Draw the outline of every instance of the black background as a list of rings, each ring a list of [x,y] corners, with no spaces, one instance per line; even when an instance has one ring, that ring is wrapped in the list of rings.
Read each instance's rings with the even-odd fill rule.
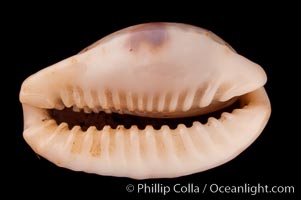
[[[155,183],[172,186],[177,183],[185,184],[190,183],[201,186],[214,183],[222,185],[262,184],[275,185],[295,185],[295,193],[298,193],[297,180],[299,173],[297,163],[301,159],[298,155],[297,146],[298,123],[294,123],[290,111],[294,110],[297,87],[294,82],[292,69],[294,65],[289,64],[291,50],[287,45],[295,41],[291,33],[296,25],[289,26],[290,19],[282,17],[281,12],[275,11],[271,8],[269,13],[264,9],[255,8],[248,12],[243,9],[238,12],[210,12],[202,15],[202,10],[185,14],[178,12],[171,14],[157,14],[155,9],[151,15],[147,15],[143,12],[130,15],[126,12],[121,14],[114,9],[107,11],[111,14],[104,14],[105,7],[98,12],[82,15],[79,11],[66,14],[64,10],[54,9],[49,12],[40,9],[33,12],[22,12],[16,20],[12,20],[9,24],[12,38],[10,42],[14,49],[9,53],[15,57],[9,67],[13,70],[12,84],[14,121],[13,130],[13,148],[10,147],[13,161],[8,165],[13,171],[11,175],[12,187],[18,189],[26,189],[22,195],[39,197],[39,194],[58,196],[65,194],[71,197],[84,194],[86,199],[93,197],[99,199],[121,194],[125,198],[144,198],[147,194],[128,193],[125,189],[126,184]],[[21,84],[25,78],[41,69],[77,53],[82,49],[104,36],[108,34],[131,25],[154,21],[163,21],[187,23],[208,29],[220,36],[242,55],[259,64],[266,70],[268,81],[265,87],[271,100],[272,108],[272,115],[266,127],[258,139],[246,150],[233,160],[219,167],[200,173],[174,179],[134,180],[126,178],[107,177],[72,171],[57,167],[43,158],[39,158],[24,141],[22,137],[23,122],[21,105],[17,99]],[[168,194],[177,198],[220,199],[225,195],[219,194],[188,194],[188,198],[181,194]],[[264,199],[268,197],[272,199],[289,199],[297,196],[292,194],[271,194],[269,195],[257,195],[255,199]],[[225,196],[240,199],[252,197],[248,195],[229,194]],[[156,198],[165,198],[160,194],[156,194]],[[291,79],[286,82],[285,78]]]

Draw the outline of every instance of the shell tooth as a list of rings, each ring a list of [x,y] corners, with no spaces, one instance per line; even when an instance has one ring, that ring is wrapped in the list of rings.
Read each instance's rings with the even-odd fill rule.
[[[194,89],[190,89],[189,91],[188,89],[187,95],[186,93],[185,99],[184,101],[182,110],[184,111],[188,111],[192,106],[193,101],[195,96],[195,91]]]
[[[80,112],[80,108],[79,108],[75,105],[73,105],[72,110],[75,112]]]
[[[214,147],[215,145],[212,140],[209,134],[210,134],[204,125],[199,122],[194,122],[192,128],[193,131],[190,133],[194,133],[195,137],[195,140],[197,144],[198,145],[195,145],[199,147],[199,151],[203,153],[204,154],[210,154],[216,151]]]
[[[173,165],[174,165],[175,168],[177,168],[180,162],[179,161],[178,154],[174,153],[177,152],[175,142],[174,144],[175,137],[174,139],[174,135],[172,135],[172,131],[173,132],[168,126],[165,125],[161,127],[161,139],[164,146],[164,153],[166,154],[165,161],[170,164]]]
[[[208,123],[205,125],[207,129],[210,134],[211,139],[215,142],[214,143],[220,146],[223,145],[228,145],[228,143],[231,143],[231,139],[229,133],[224,125],[217,119],[213,117],[211,117],[208,119]]]
[[[219,122],[216,118],[212,117],[209,117],[208,119],[208,123],[207,121],[206,126],[210,127],[211,126],[215,127],[219,126]]]
[[[72,147],[72,145],[74,141],[74,137],[76,137],[76,135],[79,131],[80,132],[81,129],[80,126],[77,125],[77,126],[72,127],[71,131],[69,132],[67,138],[65,142],[65,148],[71,149]]]
[[[98,92],[97,95],[100,107],[103,109],[108,109],[108,103],[107,96],[104,91],[100,91],[102,92]]]
[[[50,142],[55,138],[57,134],[59,134],[60,131],[66,129],[68,127],[67,123],[64,122],[60,124],[59,123],[58,127],[55,121],[55,120],[49,120],[48,122],[50,123],[45,124],[43,128],[46,129],[51,128],[53,131],[48,139],[48,143],[52,143]]]
[[[109,125],[105,125],[103,128],[103,131],[111,131],[112,129]]]
[[[112,112],[112,110],[108,109],[104,109],[103,111],[108,114],[111,114]]]
[[[111,145],[112,136],[111,138],[112,132],[112,130],[110,126],[105,126],[102,131],[100,135],[100,145],[101,157],[100,157],[102,161],[104,166],[103,167],[104,169],[108,169],[112,168],[112,164],[113,166],[111,159],[112,161],[111,155],[112,149],[110,143]]]
[[[68,124],[64,122],[60,124],[59,125],[57,128],[56,132],[60,132],[65,129],[68,129]]]
[[[143,111],[144,109],[143,94],[138,94],[138,103],[137,107],[139,111]]]
[[[160,151],[161,148],[157,145],[159,144],[157,139],[158,135],[155,134],[154,129],[153,129],[150,127],[149,127],[142,131],[141,129],[139,132],[139,136],[140,152],[142,160],[143,160],[144,166],[142,169],[147,169],[149,166],[151,170],[162,158],[162,154]]]
[[[148,94],[147,100],[146,111],[150,112],[153,111],[153,105],[154,95],[150,94],[149,96]]]
[[[128,152],[130,156],[128,156],[129,160],[128,163],[134,165],[132,166],[137,165],[141,168],[144,168],[142,160],[146,158],[141,155],[141,150],[140,146],[141,144],[140,140],[141,136],[139,133],[138,127],[136,126],[132,126],[130,129],[129,134],[130,132],[129,139],[130,145],[127,147],[129,148]]]
[[[133,111],[134,109],[133,100],[133,96],[131,92],[130,92],[126,94],[126,102],[127,108],[129,111]]]
[[[197,159],[195,162],[200,162],[202,156],[200,155],[198,150],[193,141],[192,135],[191,132],[188,131],[191,129],[187,129],[185,125],[181,124],[178,127],[179,134],[181,138],[185,151],[187,152],[186,155],[190,155],[188,156],[193,157],[194,160]]]
[[[70,134],[73,135],[73,139],[70,145],[71,146],[70,151],[74,156],[76,156],[81,153],[83,153],[83,146],[85,143],[84,144],[86,134],[87,133],[83,132],[79,126],[76,126],[72,128]]]
[[[70,88],[66,87],[67,88],[63,88],[60,92],[60,96],[62,101],[65,106],[69,108],[70,107],[74,104],[72,96],[72,90]]]
[[[65,104],[64,106],[63,102],[57,102],[55,106],[54,105],[55,109],[59,110],[63,110],[65,108]]]
[[[118,162],[118,168],[122,168],[126,167],[127,162],[126,155],[126,151],[125,151],[128,147],[126,149],[125,142],[127,136],[128,138],[128,134],[126,134],[124,126],[120,125],[121,126],[118,126],[115,133],[115,137],[113,139],[115,143],[114,159],[115,162]]]
[[[83,103],[84,105],[83,100],[83,91],[78,87],[74,87],[73,90],[73,97],[75,105],[79,108],[82,108],[84,106]]]
[[[147,132],[148,131],[152,132],[153,130],[154,132],[154,129],[152,125],[147,125],[144,130]]]
[[[100,112],[100,108],[97,106],[98,107],[93,107],[92,110],[94,113],[99,113]]]
[[[93,92],[90,90],[86,91],[84,93],[84,100],[86,105],[88,105],[85,107],[92,108],[96,106],[94,101]]]
[[[47,152],[47,147],[52,145],[56,145],[57,141],[57,140],[61,140],[61,141],[65,139],[65,133],[68,129],[68,127],[67,123],[62,123],[57,126],[56,127],[50,135],[49,133],[49,136],[47,140],[44,138],[42,143],[44,147],[44,151],[45,149]],[[48,130],[46,129],[44,127],[44,130]]]
[[[100,158],[102,153],[101,148],[101,138],[99,130],[98,132],[95,126],[91,126],[93,127],[89,127],[88,131],[87,129],[87,134],[91,134],[92,136],[92,141],[89,152],[90,154],[93,158],[98,158],[96,159]]]
[[[162,93],[159,97],[157,111],[159,112],[163,112],[165,104],[166,95],[167,95],[165,92],[163,95]]]
[[[173,94],[171,98],[171,101],[169,105],[169,112],[173,112],[177,110],[176,109],[178,104],[179,94],[179,92],[177,92]]]
[[[112,93],[112,98],[113,108],[117,110],[120,110],[121,106],[120,105],[120,98],[119,94],[117,90],[114,90]]]
[[[188,153],[191,148],[191,147],[184,144],[183,137],[181,136],[181,132],[182,134],[186,134],[186,138],[188,133],[187,130],[190,130],[183,124],[178,124],[177,128],[175,130],[171,130],[170,133],[172,137],[173,141],[172,141],[173,143],[174,153],[179,161],[180,161],[179,165],[182,165],[183,161],[189,157],[193,156],[192,155]]]
[[[68,124],[64,122],[57,126],[57,127],[53,133],[54,134],[53,137],[50,137],[52,141],[48,142],[47,146],[51,146],[52,145],[54,146],[59,145],[57,146],[59,150],[65,149],[66,143],[67,140],[66,140],[69,136],[68,131],[69,133]],[[59,141],[61,142],[58,142]]]
[[[219,84],[220,83],[209,83],[207,87],[201,99],[200,98],[199,107],[205,107],[209,105],[212,101],[217,90],[218,90]]]
[[[220,120],[223,121],[228,120],[232,120],[233,119],[233,115],[232,114],[227,112],[223,112],[221,115],[221,116]]]
[[[137,130],[138,132],[138,128],[137,125],[132,125],[130,129]]]
[[[170,131],[170,129],[168,125],[164,125],[160,127],[162,128],[160,130],[164,131],[162,132],[166,132]]]
[[[179,131],[183,131],[184,130],[188,128],[183,124],[178,124],[177,128]]]
[[[91,109],[85,106],[84,108],[83,108],[85,113],[91,113],[93,111]]]

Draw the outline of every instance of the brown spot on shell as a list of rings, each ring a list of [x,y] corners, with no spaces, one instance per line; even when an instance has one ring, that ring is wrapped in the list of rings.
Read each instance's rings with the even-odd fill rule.
[[[147,23],[149,24],[145,24],[132,28],[130,31],[128,40],[126,44],[126,47],[128,51],[134,51],[132,52],[139,50],[139,48],[143,46],[148,48],[153,51],[156,51],[163,47],[166,43],[168,39],[167,29],[165,24],[163,23]]]
[[[76,134],[74,138],[74,141],[72,142],[71,153],[77,154],[81,153],[82,149],[83,142],[85,134],[84,132],[80,132],[76,133]]]
[[[79,63],[78,62],[77,58],[73,57],[71,59],[71,64],[75,65],[75,64]]]
[[[93,139],[92,140],[92,144],[90,148],[90,154],[94,157],[99,157],[101,154],[101,138],[99,133],[97,132],[93,132],[92,135]],[[94,130],[96,130],[95,128]]]

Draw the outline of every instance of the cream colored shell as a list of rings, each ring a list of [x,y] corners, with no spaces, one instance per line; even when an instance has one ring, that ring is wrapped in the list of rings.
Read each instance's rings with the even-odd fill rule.
[[[102,175],[123,176],[139,179],[163,177],[176,177],[206,170],[224,163],[238,155],[256,139],[263,129],[270,115],[270,104],[263,86],[266,81],[266,75],[261,67],[236,53],[232,48],[211,32],[188,25],[172,23],[151,23],[130,27],[110,35],[97,42],[76,55],[44,69],[25,80],[21,88],[20,97],[24,112],[24,138],[35,152],[56,164],[73,170],[94,173]],[[206,124],[196,122],[189,128],[180,123],[175,131],[163,125],[159,131],[148,125],[143,131],[134,126],[129,129],[120,126],[114,129],[107,126],[101,131],[91,126],[85,133],[77,126],[69,130],[66,123],[58,125],[47,113],[46,109],[61,109],[72,106],[75,110],[82,109],[86,112],[116,112],[151,117],[181,117],[212,112],[233,103],[238,98],[245,106],[230,113],[223,113],[220,119],[210,118]]]

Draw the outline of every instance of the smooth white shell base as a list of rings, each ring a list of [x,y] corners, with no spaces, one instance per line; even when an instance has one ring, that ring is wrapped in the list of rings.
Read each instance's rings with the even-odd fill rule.
[[[116,129],[112,129],[108,126],[100,131],[92,126],[84,133],[78,125],[71,130],[68,129],[67,124],[63,123],[58,126],[54,120],[50,119],[45,110],[23,104],[25,121],[24,128],[24,137],[26,141],[33,149],[38,154],[44,157],[59,166],[71,169],[77,171],[82,171],[104,175],[127,177],[138,179],[153,178],[168,178],[181,176],[203,171],[222,164],[230,160],[236,156],[249,146],[258,136],[267,122],[270,114],[270,106],[269,101],[264,89],[262,88],[241,97],[241,101],[247,105],[241,109],[237,109],[230,113],[223,113],[221,119],[210,118],[206,124],[202,124],[198,122],[194,122],[192,127],[188,128],[182,124],[178,126],[176,130],[171,130],[168,126],[164,126],[159,130],[155,130],[151,126],[147,126],[145,130],[139,130],[136,126],[132,126],[130,130],[120,126]]]

